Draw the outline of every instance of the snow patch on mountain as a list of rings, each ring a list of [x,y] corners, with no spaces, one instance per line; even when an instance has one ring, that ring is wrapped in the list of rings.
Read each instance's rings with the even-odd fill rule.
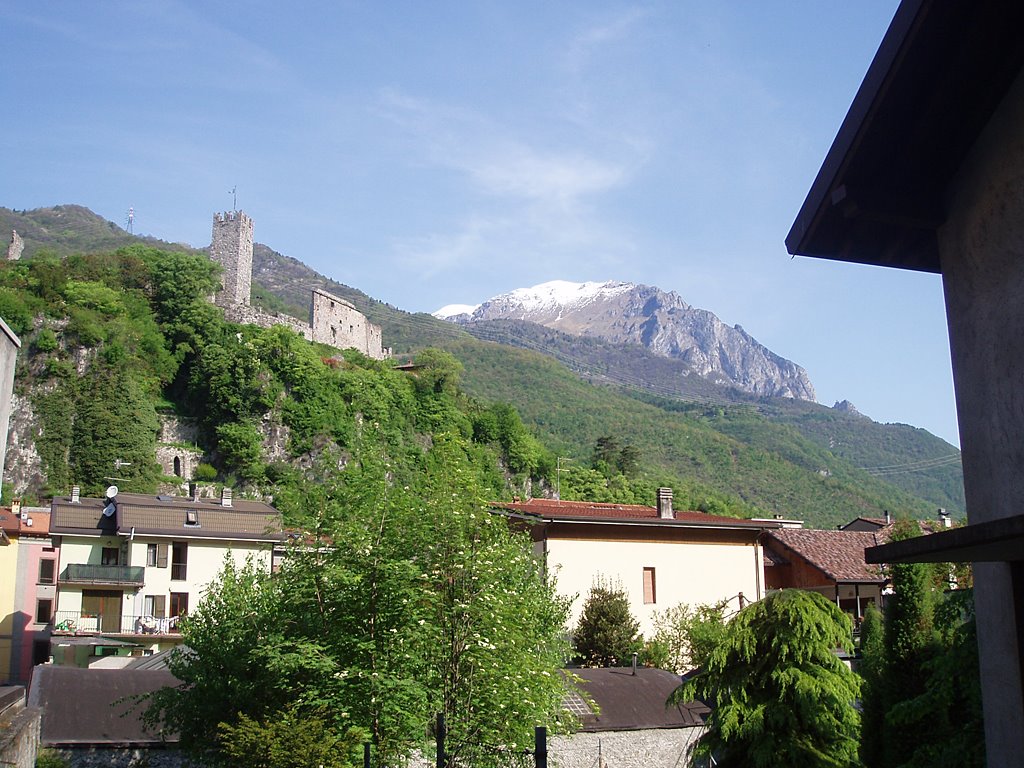
[[[590,281],[581,283],[561,280],[554,280],[526,288],[521,288],[495,296],[478,305],[451,304],[431,313],[441,319],[452,319],[466,314],[471,320],[483,308],[501,308],[504,313],[514,312],[531,313],[560,310],[578,310],[596,301],[613,297],[636,289],[636,284],[620,281]]]

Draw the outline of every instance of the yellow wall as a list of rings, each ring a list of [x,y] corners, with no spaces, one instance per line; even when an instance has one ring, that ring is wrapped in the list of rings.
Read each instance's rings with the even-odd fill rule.
[[[18,540],[16,536],[10,538],[8,542],[0,545],[0,681],[6,681],[10,675],[16,596],[16,582],[18,555]]]

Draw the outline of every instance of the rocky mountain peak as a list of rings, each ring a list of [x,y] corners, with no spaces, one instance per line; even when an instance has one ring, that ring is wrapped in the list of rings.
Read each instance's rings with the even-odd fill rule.
[[[815,401],[814,389],[804,369],[770,351],[739,326],[728,327],[711,312],[692,307],[676,292],[622,281],[587,282],[552,281],[528,288],[522,288],[498,295],[477,305],[449,305],[434,313],[438,317],[460,324],[502,319],[529,321],[573,335],[597,337],[614,343],[638,344],[659,355],[684,361],[692,372],[719,383],[736,386],[758,396],[783,397]]]

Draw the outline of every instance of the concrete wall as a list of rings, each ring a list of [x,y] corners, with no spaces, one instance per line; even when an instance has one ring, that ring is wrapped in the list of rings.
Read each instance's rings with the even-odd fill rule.
[[[967,512],[971,524],[1019,514],[1024,507],[1024,484],[1020,480],[1024,462],[1024,288],[1024,75],[1019,77],[977,141],[947,193],[949,217],[938,233],[961,442]],[[1012,608],[1014,589],[1024,587],[1020,563],[979,563],[974,565],[975,595],[989,765],[1024,765],[1024,695],[1022,691],[1021,639]],[[1012,755],[1014,762],[998,763]]]
[[[576,624],[591,586],[601,579],[621,585],[629,598],[631,610],[645,636],[650,637],[654,630],[653,619],[656,611],[664,611],[681,603],[700,604],[734,598],[741,592],[751,601],[759,599],[763,593],[762,557],[759,545],[726,542],[626,540],[621,538],[589,539],[548,538],[546,547],[548,571],[555,576],[557,592],[566,596],[578,596],[571,608],[570,627]],[[644,603],[644,568],[655,568],[655,603]],[[738,608],[735,599],[731,605]]]
[[[253,220],[241,211],[223,212],[214,215],[210,254],[212,259],[223,267],[222,282],[223,290],[217,294],[217,304],[222,305],[239,304],[246,305],[250,303],[253,250]]]

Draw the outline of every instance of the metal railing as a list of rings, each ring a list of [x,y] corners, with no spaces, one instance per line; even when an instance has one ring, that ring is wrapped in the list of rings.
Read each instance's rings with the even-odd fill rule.
[[[68,564],[60,577],[60,581],[64,583],[124,585],[132,585],[143,586],[145,581],[145,567],[139,566],[86,564]]]
[[[175,635],[179,633],[178,624],[180,620],[179,616],[160,618],[149,615],[137,615],[129,614],[113,615],[84,613],[80,611],[56,611],[53,618],[53,633],[115,635],[119,634],[138,635]]]

